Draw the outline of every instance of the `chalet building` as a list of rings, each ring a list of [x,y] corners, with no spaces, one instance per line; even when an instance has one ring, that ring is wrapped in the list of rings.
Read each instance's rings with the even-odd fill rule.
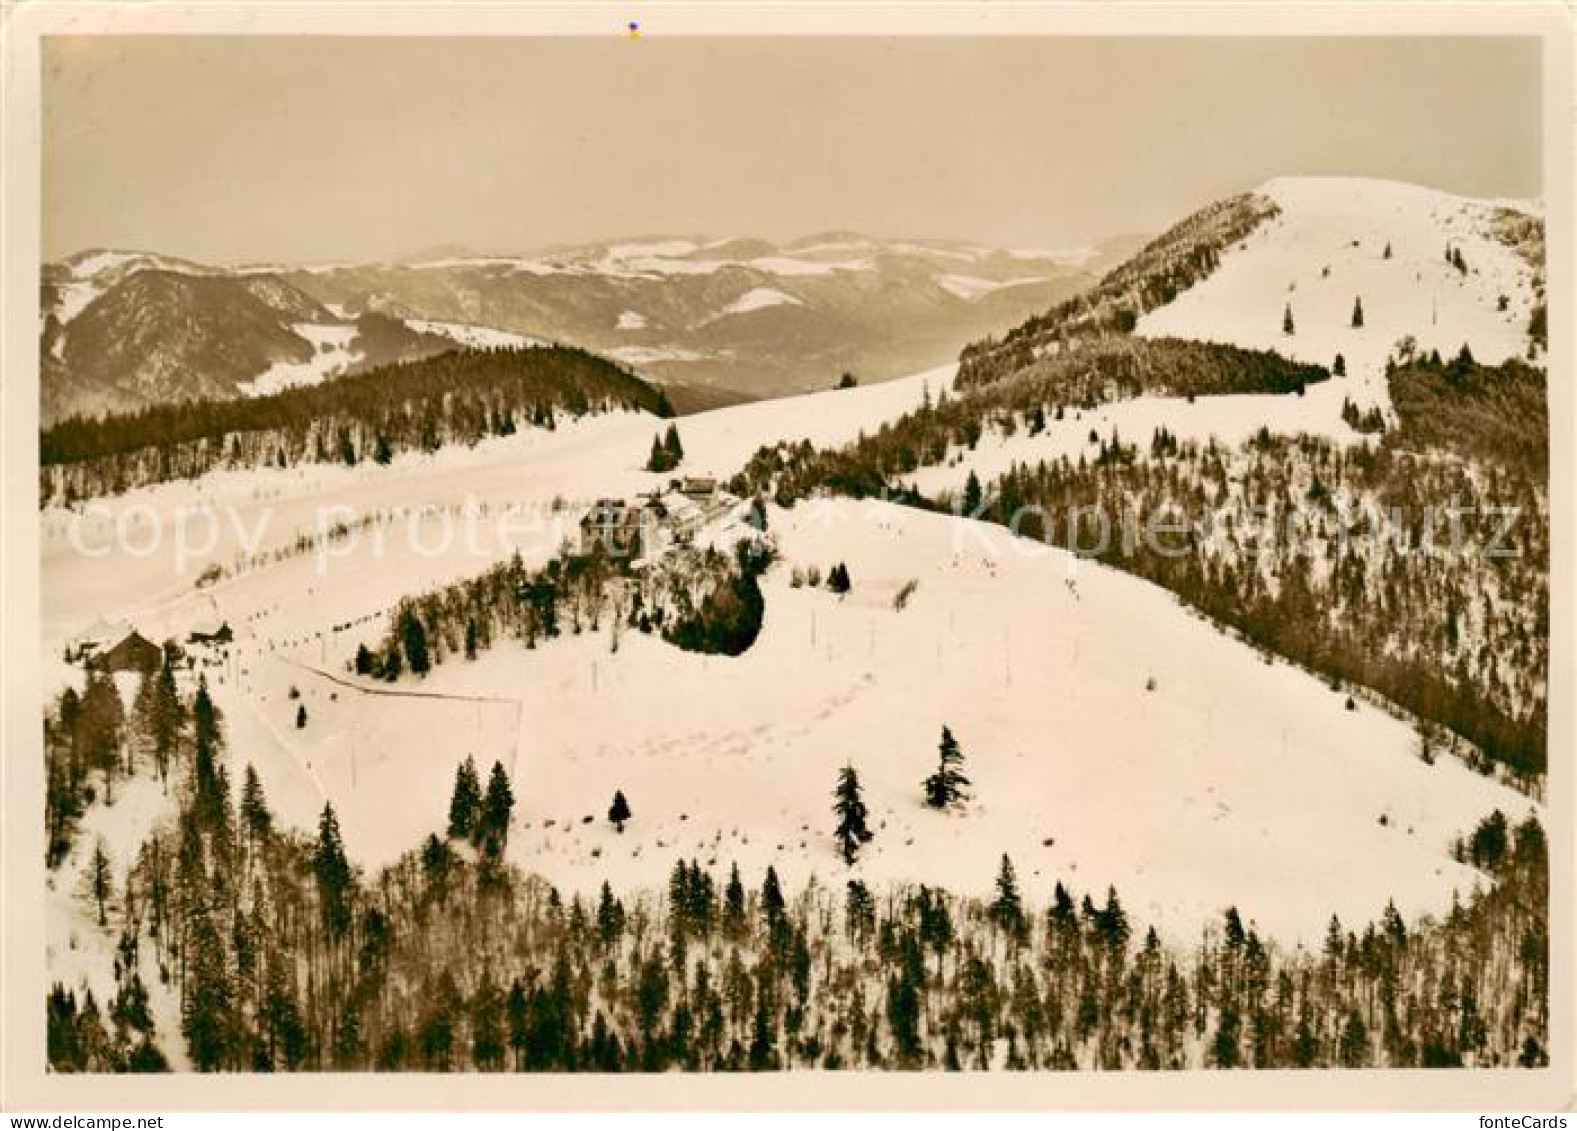
[[[125,637],[130,630],[124,623],[111,623],[101,617],[72,638],[67,647],[66,659],[71,662],[86,661],[107,649]]]
[[[590,508],[580,523],[580,552],[589,555],[600,549],[608,556],[621,558],[641,555],[648,532],[658,529],[665,516],[660,504],[651,501],[635,504],[613,499],[600,499]]]
[[[233,641],[233,632],[226,620],[215,625],[211,622],[197,626],[188,634],[188,643],[195,646],[225,646]]]
[[[131,630],[125,637],[108,648],[93,655],[88,661],[91,666],[107,672],[137,671],[146,673],[159,668],[163,658],[163,651],[158,645],[148,640],[135,630]]]
[[[711,501],[718,493],[718,483],[716,478],[712,476],[685,476],[680,483],[680,493],[688,498],[701,502]]]

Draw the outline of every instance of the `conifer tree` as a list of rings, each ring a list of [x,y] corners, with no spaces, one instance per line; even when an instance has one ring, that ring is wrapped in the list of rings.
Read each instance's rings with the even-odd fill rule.
[[[351,924],[350,892],[352,876],[336,817],[331,803],[326,803],[320,818],[318,838],[313,858],[313,869],[318,889],[322,922],[330,938],[341,939],[348,931]]]
[[[761,894],[762,912],[769,929],[773,929],[783,916],[786,905],[779,880],[773,866],[769,865],[763,881]]]
[[[609,884],[605,879],[600,890],[596,919],[599,938],[605,947],[614,945],[621,936],[625,922],[625,914],[622,904],[613,895]]]
[[[725,888],[722,915],[722,925],[724,932],[728,937],[737,939],[743,934],[746,926],[746,902],[744,890],[736,863],[731,863],[729,879]]]
[[[184,720],[184,711],[176,685],[172,652],[167,647],[158,674],[152,680],[153,691],[147,723],[152,741],[156,769],[161,779],[167,777],[170,759],[174,755]]]
[[[982,488],[976,472],[971,468],[967,478],[963,496],[962,512],[966,517],[974,516],[980,508],[982,500]]]
[[[995,886],[995,895],[989,907],[989,912],[992,922],[1007,935],[1015,940],[1022,937],[1026,927],[1022,899],[1017,884],[1015,870],[1007,854],[1003,854]]]
[[[296,715],[295,722],[297,729],[304,729],[307,722],[307,712],[304,704],[299,704]]]
[[[451,839],[470,839],[475,832],[480,815],[482,800],[481,787],[473,759],[469,754],[457,770],[449,808],[448,835]]]
[[[1351,324],[1353,328],[1362,328],[1364,325],[1364,314],[1361,297],[1355,298],[1351,319]]]
[[[411,672],[416,675],[423,675],[431,669],[426,632],[421,620],[412,609],[407,608],[401,611],[399,622],[399,635],[404,651],[406,662]]]
[[[837,818],[835,833],[840,852],[846,864],[854,863],[862,846],[874,837],[867,825],[867,808],[862,798],[862,792],[856,771],[848,764],[840,770],[834,794],[833,812]]]
[[[1295,323],[1290,303],[1285,306],[1282,324],[1282,331],[1284,335],[1293,335],[1295,332]]]
[[[926,804],[934,809],[945,810],[968,800],[967,788],[971,783],[962,771],[963,756],[956,740],[949,728],[943,725],[939,747],[939,761],[937,770],[922,782]]]
[[[99,838],[95,844],[89,867],[89,879],[91,891],[97,910],[98,925],[103,928],[106,924],[106,904],[114,886],[112,870],[103,840]]]
[[[875,928],[876,914],[875,900],[866,884],[857,879],[849,879],[846,889],[845,925],[847,934],[851,941],[860,941],[868,937]]]
[[[1334,376],[1341,377],[1345,377],[1347,373],[1345,358],[1341,353],[1337,353],[1332,366],[1332,372]]]
[[[243,828],[254,844],[261,844],[272,830],[272,816],[268,808],[262,785],[253,765],[249,763],[245,768],[240,813]]]
[[[508,832],[514,804],[514,798],[507,775],[499,761],[495,761],[491,770],[488,785],[482,805],[476,839],[486,855],[492,858],[500,857],[507,843]]]
[[[619,833],[623,832],[625,822],[631,819],[632,814],[627,801],[621,790],[616,790],[608,815],[608,819],[616,828]]]

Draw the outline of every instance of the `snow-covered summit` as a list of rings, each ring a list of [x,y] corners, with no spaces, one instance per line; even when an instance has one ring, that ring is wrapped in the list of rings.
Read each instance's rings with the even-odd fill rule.
[[[1270,350],[1328,367],[1340,353],[1350,376],[1354,403],[1384,403],[1384,366],[1405,339],[1449,357],[1466,345],[1480,362],[1495,363],[1529,354],[1529,322],[1539,301],[1537,272],[1508,233],[1508,202],[1473,199],[1403,182],[1343,177],[1282,177],[1267,182],[1256,191],[1280,209],[1241,241],[1223,251],[1217,269],[1169,303],[1145,314],[1135,332],[1148,337],[1175,336]]]

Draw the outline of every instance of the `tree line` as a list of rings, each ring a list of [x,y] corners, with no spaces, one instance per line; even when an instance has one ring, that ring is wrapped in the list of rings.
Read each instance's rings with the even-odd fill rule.
[[[528,427],[552,428],[558,419],[618,409],[641,409],[668,417],[673,411],[664,394],[614,363],[578,348],[554,345],[452,351],[255,398],[197,400],[157,405],[135,412],[66,419],[40,433],[41,492],[46,501],[66,503],[176,479],[194,478],[217,468],[293,467],[303,463],[386,463],[399,454],[508,435]]]
[[[1095,286],[1012,328],[1001,339],[989,338],[965,346],[960,355],[956,385],[961,389],[973,388],[1019,372],[1049,353],[1056,353],[1079,340],[1129,334],[1143,314],[1165,304],[1214,271],[1219,264],[1221,252],[1248,236],[1255,228],[1279,214],[1279,208],[1267,198],[1250,193],[1218,201],[1184,219],[1105,275]]]

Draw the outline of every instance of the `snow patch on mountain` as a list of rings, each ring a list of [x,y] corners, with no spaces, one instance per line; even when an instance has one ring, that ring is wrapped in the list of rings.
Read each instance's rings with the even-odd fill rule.
[[[1007,254],[1014,259],[1025,260],[1040,260],[1049,262],[1058,266],[1071,267],[1081,266],[1097,258],[1100,253],[1098,249],[1090,247],[1067,249],[1020,249],[1010,250]]]
[[[341,374],[363,357],[358,347],[359,334],[355,325],[296,323],[290,329],[314,346],[314,354],[302,362],[277,361],[255,379],[236,386],[242,395],[253,397],[268,395],[291,387],[315,385],[329,378]]]
[[[418,332],[446,337],[465,347],[481,349],[500,348],[519,348],[546,345],[544,341],[512,331],[466,323],[411,319],[405,319],[406,325]]]
[[[721,311],[719,317],[746,313],[780,305],[803,305],[801,300],[773,288],[760,287],[751,289],[729,304]]]
[[[707,355],[701,352],[682,347],[667,345],[631,345],[616,347],[606,352],[608,356],[629,365],[643,365],[661,362],[690,362],[704,359]]]
[[[994,280],[965,275],[951,274],[939,276],[936,281],[938,286],[952,295],[965,301],[973,301],[1005,288],[1044,282],[1046,277],[1038,276],[1021,277],[1002,280]]]

